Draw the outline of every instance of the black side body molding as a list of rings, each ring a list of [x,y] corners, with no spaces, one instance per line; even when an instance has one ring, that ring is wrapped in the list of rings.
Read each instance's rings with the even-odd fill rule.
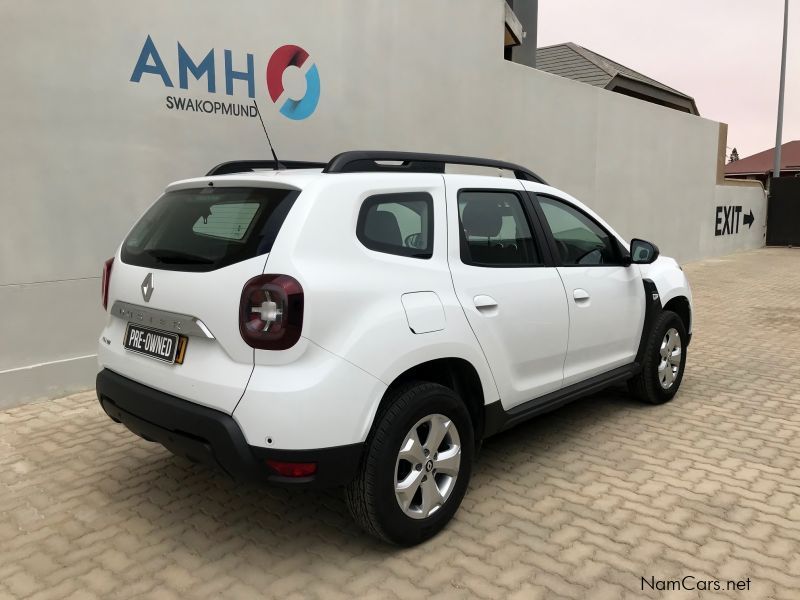
[[[487,405],[485,409],[485,437],[498,433],[536,416],[552,411],[577,399],[615,384],[624,382],[638,374],[641,370],[639,363],[632,363],[577,383],[524,403],[506,411],[499,400]]]

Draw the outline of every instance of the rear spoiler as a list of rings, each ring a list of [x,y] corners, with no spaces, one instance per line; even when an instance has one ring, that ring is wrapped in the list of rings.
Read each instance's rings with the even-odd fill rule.
[[[219,164],[212,168],[205,176],[213,176],[256,171],[258,169],[268,170],[289,169],[321,169],[326,167],[328,163],[322,162],[300,161],[281,161],[278,163],[273,160],[242,160],[238,161],[230,161]]]

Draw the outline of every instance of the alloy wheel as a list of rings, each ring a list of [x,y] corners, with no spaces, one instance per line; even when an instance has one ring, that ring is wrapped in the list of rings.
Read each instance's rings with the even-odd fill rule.
[[[398,453],[395,470],[395,495],[402,512],[413,519],[426,519],[444,505],[454,488],[459,473],[461,461],[461,444],[457,428],[451,419],[441,414],[431,414],[419,420],[406,435]]]
[[[675,328],[670,328],[666,333],[661,343],[660,350],[660,360],[657,368],[658,372],[658,377],[661,387],[666,390],[672,386],[677,378],[681,367],[682,347],[680,336]]]

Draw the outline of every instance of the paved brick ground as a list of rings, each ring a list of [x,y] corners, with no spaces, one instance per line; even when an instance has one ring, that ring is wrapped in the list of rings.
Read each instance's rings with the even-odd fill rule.
[[[606,391],[487,441],[462,509],[447,530],[424,546],[403,551],[376,543],[355,528],[338,493],[319,494],[238,486],[219,475],[174,458],[161,447],[144,442],[108,420],[88,393],[0,412],[0,598],[216,597],[345,598],[357,597],[568,598],[800,598],[800,250],[762,250],[687,266],[696,296],[696,327],[682,390],[672,403],[658,407],[639,406],[621,391]],[[750,580],[749,592],[642,592],[641,578],[674,579],[688,575],[708,580]]]

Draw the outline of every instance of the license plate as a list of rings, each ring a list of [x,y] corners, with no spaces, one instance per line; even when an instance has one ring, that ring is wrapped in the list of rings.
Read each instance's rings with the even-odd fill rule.
[[[172,364],[176,362],[176,356],[181,358],[177,362],[181,362],[185,351],[186,339],[176,334],[140,326],[132,323],[128,323],[123,344],[124,348],[130,351]]]

